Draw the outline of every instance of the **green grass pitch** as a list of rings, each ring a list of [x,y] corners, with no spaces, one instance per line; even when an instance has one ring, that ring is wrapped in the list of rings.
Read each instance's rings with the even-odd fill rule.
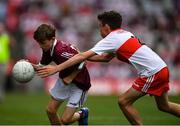
[[[49,122],[45,112],[46,106],[50,97],[47,95],[43,93],[34,93],[29,94],[23,93],[11,93],[6,95],[6,98],[4,102],[0,103],[0,125],[21,125],[19,124],[26,125],[49,125]],[[118,107],[117,100],[117,96],[89,96],[87,101],[85,104],[90,110],[89,124],[92,125],[129,125],[128,121],[127,121]],[[136,101],[135,105],[139,111],[142,118],[144,124],[147,125],[180,125],[180,119],[176,117],[169,114],[158,111],[157,107],[155,106],[155,102],[153,97],[146,96]],[[180,103],[180,97],[178,96],[172,96],[171,95],[170,100],[175,102]],[[61,110],[58,112],[60,113],[63,111]],[[75,125],[77,124],[76,122]]]

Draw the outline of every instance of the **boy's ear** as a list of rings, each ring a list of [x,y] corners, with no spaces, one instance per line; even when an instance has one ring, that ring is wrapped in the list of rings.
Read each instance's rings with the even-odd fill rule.
[[[109,33],[111,30],[111,29],[109,25],[107,24],[105,24],[106,29]]]

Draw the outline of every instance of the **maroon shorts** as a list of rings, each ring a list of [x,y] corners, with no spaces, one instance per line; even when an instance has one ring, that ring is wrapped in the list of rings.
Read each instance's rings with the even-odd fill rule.
[[[161,96],[165,91],[166,93],[169,89],[169,71],[167,67],[165,67],[155,74],[149,77],[140,77],[135,80],[132,86],[132,87],[138,91],[152,95]]]

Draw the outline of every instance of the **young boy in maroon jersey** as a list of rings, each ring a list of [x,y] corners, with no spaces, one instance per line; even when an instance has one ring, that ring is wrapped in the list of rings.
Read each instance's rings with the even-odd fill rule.
[[[80,63],[82,64],[78,64],[59,72],[59,77],[55,85],[50,91],[50,93],[52,97],[47,107],[47,114],[51,124],[54,125],[66,124],[70,124],[76,121],[78,121],[80,126],[81,125],[88,125],[88,115],[89,111],[88,108],[81,108],[80,111],[76,112],[77,108],[81,107],[84,102],[85,101],[87,96],[87,92],[91,85],[90,82],[90,77],[87,69],[84,65],[84,63]],[[42,49],[43,52],[41,62],[40,60],[40,65],[38,65],[32,64],[36,71],[37,69],[41,65],[46,65],[53,61],[54,62],[58,65],[64,62],[73,56],[78,53],[78,50],[70,44],[65,43],[61,41],[55,39],[55,29],[52,25],[43,24],[38,27],[34,33],[34,38],[38,43]],[[59,107],[66,99],[68,102],[66,107],[60,118],[58,116],[57,111]]]

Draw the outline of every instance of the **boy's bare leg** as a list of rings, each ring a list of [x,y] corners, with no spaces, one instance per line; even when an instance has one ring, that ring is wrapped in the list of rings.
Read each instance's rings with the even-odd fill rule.
[[[51,125],[57,125],[66,124],[70,124],[74,122],[79,120],[80,118],[80,114],[77,112],[76,111],[77,109],[76,108],[66,107],[61,117],[58,116],[57,112],[59,107],[63,102],[64,101],[60,102],[52,98],[49,103],[47,109],[47,114],[50,121]]]
[[[167,112],[178,117],[180,117],[180,104],[175,103],[171,102],[168,100],[168,96],[167,93],[165,93],[161,96],[154,96],[157,104],[158,109],[161,111]]]
[[[51,124],[52,125],[60,125],[61,124],[58,116],[57,111],[59,107],[63,102],[64,101],[60,102],[52,98],[49,103],[47,107],[47,111],[46,109],[48,117]]]
[[[78,109],[70,107],[66,107],[60,119],[62,125],[63,124],[70,124],[74,122],[79,120],[80,118],[80,114],[77,112],[75,111]]]
[[[119,101],[118,99],[119,106],[121,109],[123,113],[130,123],[134,125],[142,125],[142,122],[140,116],[138,112],[133,106],[133,104],[136,100],[145,95],[146,94],[142,94],[144,93],[139,92],[132,88],[130,88],[130,89],[120,96],[119,97]]]

